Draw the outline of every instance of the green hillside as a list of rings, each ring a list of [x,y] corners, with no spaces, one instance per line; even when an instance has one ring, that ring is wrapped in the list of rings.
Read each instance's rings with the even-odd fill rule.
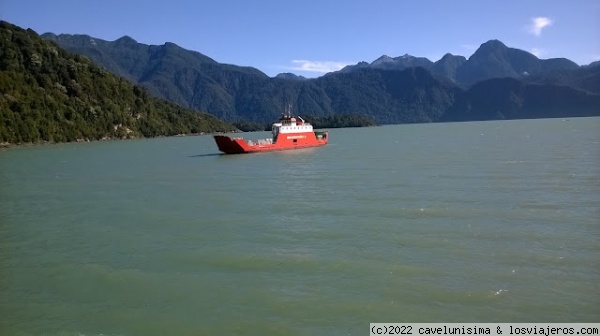
[[[234,126],[223,122],[209,114],[196,112],[150,96],[146,90],[100,68],[85,57],[68,53],[54,43],[42,39],[33,30],[25,30],[3,21],[0,24],[0,144],[9,144],[47,142],[63,142],[105,139],[147,137],[234,130]]]
[[[315,79],[304,79],[284,74],[271,79],[257,69],[220,63],[200,53],[182,48],[171,43],[149,46],[126,37],[111,42],[84,35],[65,35],[43,34],[45,38],[56,42],[67,49],[89,57],[107,69],[149,89],[152,94],[187,107],[207,112],[220,118],[234,123],[242,130],[258,130],[278,117],[289,103],[296,114],[325,122],[326,127],[355,124],[359,119],[361,125],[451,121],[589,116],[600,114],[598,80],[600,73],[591,67],[580,67],[566,59],[541,60],[526,51],[510,48],[495,40],[485,42],[471,58],[449,55],[434,64],[428,60],[407,55],[395,58],[383,57],[371,64],[363,62]],[[456,82],[455,78],[462,78],[464,83],[477,84],[466,86]],[[511,81],[500,80],[507,77],[516,78]]]

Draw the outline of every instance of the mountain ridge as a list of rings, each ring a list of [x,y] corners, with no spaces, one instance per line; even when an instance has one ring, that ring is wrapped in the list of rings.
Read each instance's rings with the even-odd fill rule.
[[[154,94],[184,106],[208,112],[226,121],[265,123],[276,119],[289,103],[298,114],[320,117],[336,114],[358,114],[370,116],[378,123],[434,122],[453,119],[444,115],[452,110],[453,104],[460,102],[459,97],[466,97],[470,86],[456,80],[465,77],[467,83],[475,78],[480,78],[484,81],[500,77],[515,77],[529,85],[543,85],[547,91],[551,85],[565,86],[574,85],[577,90],[596,93],[595,79],[598,75],[585,68],[581,74],[572,69],[574,63],[558,61],[558,69],[552,69],[556,61],[551,61],[549,66],[541,66],[546,62],[525,51],[509,48],[496,39],[485,43],[468,60],[463,56],[447,54],[436,62],[406,54],[398,57],[382,56],[378,60],[379,67],[363,62],[317,78],[299,80],[298,75],[281,74],[272,78],[254,68],[219,63],[207,56],[195,51],[189,51],[174,45],[170,47],[142,45],[123,48],[117,43],[103,41],[90,48],[92,37],[84,38],[82,42],[67,43],[71,37],[65,35],[58,39],[70,51],[88,54],[102,62],[109,58],[108,67],[114,62],[121,65],[120,69],[137,83],[146,87]],[[528,111],[521,110],[507,115],[528,118]],[[541,69],[551,68],[545,73],[565,73],[546,78]],[[516,83],[511,82],[519,96],[525,94]],[[530,67],[533,75],[518,75]],[[150,54],[154,58],[150,61],[142,62]],[[131,59],[138,60],[130,70]],[[492,60],[489,67],[484,66],[487,60]],[[139,68],[146,69],[140,77]],[[136,55],[136,50],[142,50],[141,55]],[[587,76],[591,76],[590,80],[581,80]],[[583,96],[576,99],[589,100]],[[567,97],[559,93],[556,97]],[[427,85],[417,84],[426,81]],[[528,83],[529,78],[536,79]]]
[[[413,66],[420,66],[430,70],[435,73],[449,78],[459,84],[467,87],[483,80],[508,77],[513,78],[523,78],[529,75],[537,75],[559,70],[573,70],[581,67],[575,63],[565,58],[540,59],[531,53],[518,49],[508,47],[499,40],[490,40],[481,44],[479,48],[468,58],[460,55],[445,54],[440,60],[433,62],[424,57],[417,57],[407,54],[397,57],[391,57],[387,55],[383,55],[370,63],[360,62],[355,65],[349,65],[340,71],[346,72],[365,67],[388,69],[403,69]]]
[[[524,50],[508,47],[501,41],[493,39],[485,42],[469,57],[447,53],[439,60],[434,62],[425,57],[420,57],[407,54],[394,57],[384,54],[370,63],[363,61],[353,65],[349,65],[336,72],[345,72],[366,67],[401,70],[411,67],[420,66],[430,70],[435,73],[449,78],[462,85],[468,86],[482,80],[505,77],[520,78],[524,76],[560,70],[571,70],[583,67],[592,66],[600,61],[593,62],[588,65],[580,65],[566,58],[556,58],[542,59]],[[206,62],[216,64],[223,64],[197,51],[185,49],[172,42],[166,42],[162,45],[148,45],[139,43],[133,38],[126,35],[113,41],[102,40],[88,35],[78,34],[65,34],[43,33],[42,37],[67,46],[72,49],[92,46],[96,47],[99,40],[103,45],[110,44],[140,45],[155,53],[157,49],[170,47],[192,53]],[[273,78],[301,79],[305,77],[290,72],[276,74]],[[233,66],[269,77],[261,71],[251,66]],[[482,67],[480,63],[487,58],[496,63],[495,67],[500,69],[481,69],[490,68],[489,63]],[[114,71],[125,77],[130,76],[129,71],[121,69],[114,69]],[[95,57],[92,52],[88,52],[93,60],[103,63],[104,61]],[[521,62],[527,65],[521,64],[513,58],[521,58]],[[480,72],[473,76],[472,72]],[[140,79],[130,78],[136,80]]]
[[[145,89],[107,71],[94,63],[87,57],[67,52],[55,43],[41,38],[31,29],[26,30],[0,20],[0,146],[23,143],[85,141],[96,140],[147,137],[235,130],[234,126],[227,124],[208,114],[185,109],[170,102],[151,97]]]

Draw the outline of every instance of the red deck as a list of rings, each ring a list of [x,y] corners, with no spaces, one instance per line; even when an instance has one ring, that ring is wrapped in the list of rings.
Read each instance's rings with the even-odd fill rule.
[[[328,143],[328,132],[306,132],[304,133],[294,133],[278,134],[272,143],[262,143],[250,144],[241,138],[234,138],[224,135],[215,135],[214,137],[220,151],[229,154],[236,154],[257,152],[270,151],[275,151],[295,149],[322,146]]]

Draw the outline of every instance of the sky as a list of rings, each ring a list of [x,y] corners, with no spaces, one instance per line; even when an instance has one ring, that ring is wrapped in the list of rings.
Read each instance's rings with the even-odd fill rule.
[[[499,40],[509,47],[525,50],[543,59],[565,57],[582,66],[600,59],[600,1],[596,0],[378,0],[304,0],[300,1],[284,0],[160,0],[0,0],[0,19],[24,28],[31,28],[39,34],[50,32],[57,34],[85,34],[96,38],[112,41],[126,35],[141,43],[155,45],[172,42],[186,49],[197,51],[221,63],[255,67],[272,77],[285,71],[308,77],[316,77],[362,61],[371,62],[383,55],[395,57],[407,54],[437,61],[446,53],[470,57],[480,45],[491,39]]]

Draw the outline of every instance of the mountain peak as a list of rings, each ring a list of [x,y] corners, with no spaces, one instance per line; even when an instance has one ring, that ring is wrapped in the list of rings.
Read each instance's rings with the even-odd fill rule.
[[[373,65],[385,63],[389,63],[394,62],[394,59],[391,57],[387,55],[383,55],[371,63]]]
[[[185,50],[176,44],[171,42],[165,42],[162,47],[166,49],[167,50],[183,50],[181,51]]]
[[[500,41],[496,39],[492,39],[482,44],[478,50],[491,50],[496,49],[507,48],[507,46],[505,44]]]
[[[493,39],[495,40],[490,40],[480,45],[480,47],[473,53],[469,59],[473,61],[477,60],[481,60],[488,59],[491,57],[495,58],[497,62],[498,60],[507,58],[507,52],[509,52],[509,48],[500,41]]]
[[[124,36],[114,41],[117,43],[124,44],[136,44],[137,42],[136,40],[127,35]]]
[[[41,37],[48,40],[55,40],[59,37],[54,33],[48,32],[41,35]]]
[[[292,73],[288,73],[280,73],[274,77],[276,78],[292,80],[305,80],[306,78],[307,77],[297,75]]]

